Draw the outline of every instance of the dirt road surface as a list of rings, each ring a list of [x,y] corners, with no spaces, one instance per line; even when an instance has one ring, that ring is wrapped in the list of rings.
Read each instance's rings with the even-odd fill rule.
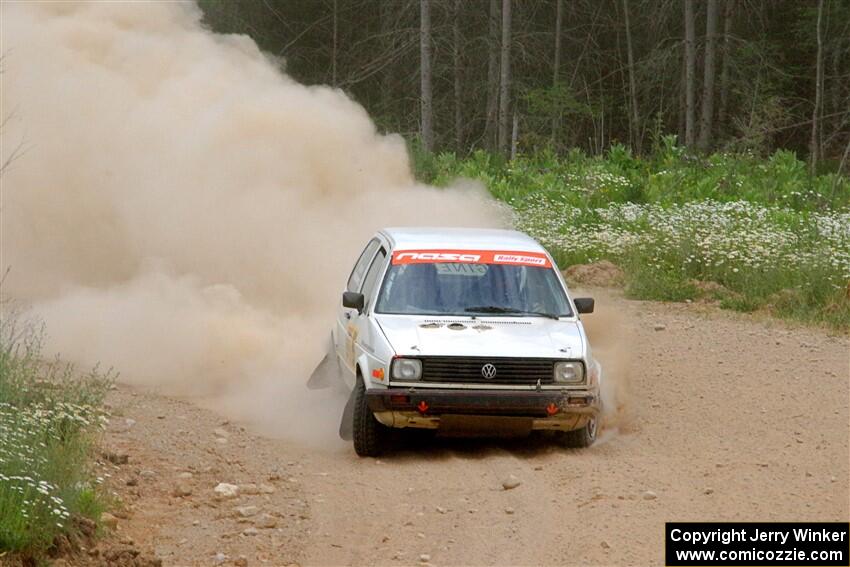
[[[127,454],[127,464],[105,464],[106,481],[123,502],[114,536],[159,556],[165,565],[401,565],[408,564],[459,565],[662,565],[664,521],[847,521],[850,516],[848,451],[850,356],[847,338],[771,320],[734,315],[696,305],[669,305],[609,298],[604,301],[627,323],[619,329],[601,328],[609,343],[628,342],[631,356],[625,416],[589,450],[565,450],[541,440],[443,440],[420,442],[377,460],[358,458],[346,443],[307,447],[285,440],[261,436],[193,403],[120,386],[110,400],[115,412],[104,443],[117,463]],[[213,489],[222,482],[240,486],[237,497],[217,499]],[[511,474],[520,479],[520,486],[506,491],[501,482]]]

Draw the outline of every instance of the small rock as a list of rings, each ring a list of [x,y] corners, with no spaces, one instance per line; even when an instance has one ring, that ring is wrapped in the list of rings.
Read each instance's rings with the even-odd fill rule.
[[[241,517],[245,518],[250,517],[256,515],[259,511],[258,506],[240,506],[235,509],[237,514]]]
[[[418,532],[417,535],[418,538],[421,539],[425,539],[425,534],[421,532]]]
[[[239,567],[246,567],[248,566],[248,562],[246,557],[240,557],[233,561],[234,566]]]
[[[214,440],[219,444],[227,444],[228,442],[227,438],[222,437],[218,437]]]
[[[273,516],[269,514],[265,513],[260,515],[256,521],[255,524],[257,527],[265,529],[271,529],[277,527],[277,519]]]
[[[202,523],[198,520],[194,520],[192,523],[193,526],[198,526]]]
[[[246,483],[248,484],[243,484],[239,486],[240,492],[247,495],[255,495],[259,493],[259,490],[256,484],[252,483]]]
[[[709,487],[706,487],[703,492],[705,495],[709,495],[714,493],[714,489]]]
[[[505,513],[509,515],[513,515],[515,512],[515,511],[512,507],[508,507],[504,509]]]
[[[655,324],[653,328],[656,331],[662,331],[666,330],[666,325],[662,324]]]
[[[272,486],[268,484],[264,484],[262,483],[258,485],[258,489],[261,494],[271,494],[275,493],[276,489]]]
[[[657,499],[657,495],[654,491],[650,490],[648,490],[644,492],[642,496],[644,500],[653,500]]]
[[[115,529],[118,524],[118,518],[115,516],[107,512],[101,513],[100,520],[101,524],[111,529]]]
[[[246,529],[242,532],[243,537],[244,536],[245,536],[249,537],[258,535],[259,531],[255,528],[251,527]]]
[[[227,561],[227,555],[221,552],[219,552],[214,556],[213,560],[215,564],[221,564]]]
[[[513,489],[519,486],[521,482],[517,477],[512,474],[502,481],[502,486],[504,490],[508,490]]]
[[[177,497],[186,497],[192,495],[192,487],[188,484],[184,482],[178,482],[175,486],[172,491],[172,496]]]
[[[125,420],[125,424],[127,428],[131,428],[132,427],[136,424],[136,420],[135,420],[131,418],[126,418]]]
[[[419,557],[419,561],[423,563],[429,563],[431,558],[429,554],[421,554]]]
[[[129,463],[129,455],[125,452],[120,451],[112,452],[108,451],[103,453],[103,457],[108,461],[116,465],[121,465]]]
[[[603,540],[602,540],[600,544],[603,549],[610,549],[611,546],[610,545],[607,541]]]
[[[179,479],[187,480],[193,478],[193,474],[190,472],[180,472],[178,476]]]
[[[239,486],[227,483],[219,483],[214,489],[215,494],[218,499],[228,499],[237,497],[239,493]]]
[[[227,438],[230,434],[225,430],[221,428],[215,428],[213,432],[216,437],[223,438]]]
[[[445,514],[447,512],[446,508],[439,506],[437,506],[436,509],[437,512],[441,514]]]
[[[154,478],[157,476],[155,472],[151,470],[143,470],[139,472],[139,476],[143,478],[150,479]]]
[[[127,479],[125,483],[126,485],[131,487],[136,486],[138,485],[138,481],[136,477],[132,477],[128,479]]]

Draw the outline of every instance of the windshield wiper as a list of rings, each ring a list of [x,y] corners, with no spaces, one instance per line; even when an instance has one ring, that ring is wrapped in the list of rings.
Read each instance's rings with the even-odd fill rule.
[[[539,316],[546,317],[551,319],[558,320],[559,316],[550,313],[531,311],[525,311],[509,307],[493,306],[475,306],[465,308],[465,312],[490,313],[502,313],[534,315]]]

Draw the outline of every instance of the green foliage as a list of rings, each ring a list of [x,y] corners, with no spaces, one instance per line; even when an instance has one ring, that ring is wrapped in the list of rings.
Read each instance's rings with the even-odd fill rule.
[[[638,159],[625,146],[613,145],[603,157],[589,157],[577,149],[562,157],[548,150],[507,162],[480,151],[463,160],[447,153],[431,157],[428,180],[442,186],[455,177],[472,177],[485,183],[495,197],[508,203],[515,209],[517,226],[545,244],[561,267],[607,259],[619,264],[627,273],[627,294],[639,298],[678,301],[703,298],[717,301],[724,307],[741,311],[767,310],[779,316],[850,328],[850,301],[846,295],[850,272],[850,180],[833,174],[810,177],[804,164],[792,152],[778,151],[766,159],[747,153],[720,152],[703,157],[693,157],[675,143],[675,136],[656,139],[653,155]]]
[[[103,507],[90,467],[91,455],[97,432],[105,417],[101,406],[112,377],[94,370],[79,377],[71,366],[57,361],[45,362],[42,357],[43,332],[40,327],[4,310],[0,331],[0,552],[16,552],[26,557],[37,558],[49,548],[57,535],[74,529],[73,518],[79,515],[97,520]]]

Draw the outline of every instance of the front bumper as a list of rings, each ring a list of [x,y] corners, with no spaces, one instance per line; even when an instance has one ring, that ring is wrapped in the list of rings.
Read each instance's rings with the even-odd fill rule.
[[[386,389],[371,389],[366,392],[368,406],[378,421],[387,426],[399,428],[407,427],[437,429],[444,425],[457,423],[461,417],[466,424],[478,422],[490,424],[502,422],[515,424],[519,428],[566,430],[579,429],[600,412],[599,392],[591,390],[538,390],[534,391],[498,390],[479,390],[390,388]]]

